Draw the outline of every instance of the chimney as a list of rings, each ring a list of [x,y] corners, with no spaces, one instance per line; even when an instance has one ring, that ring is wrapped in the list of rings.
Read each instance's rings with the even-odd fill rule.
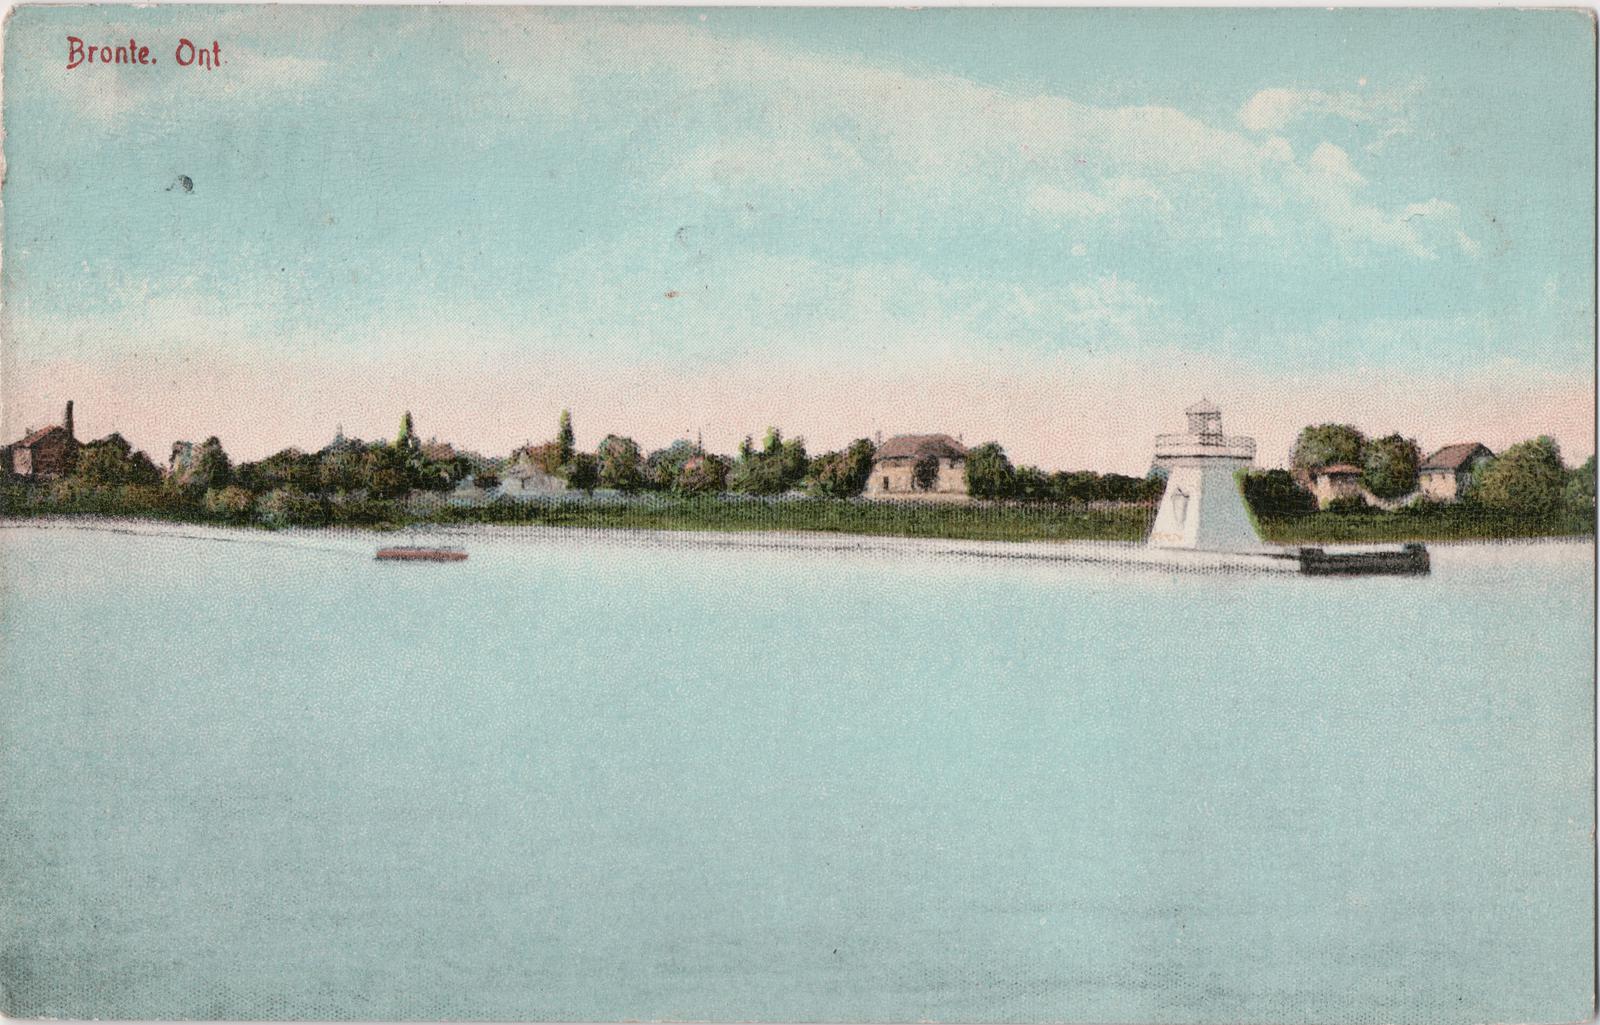
[[[73,403],[71,399],[66,402],[62,425],[69,438],[75,437],[74,431],[73,410]]]

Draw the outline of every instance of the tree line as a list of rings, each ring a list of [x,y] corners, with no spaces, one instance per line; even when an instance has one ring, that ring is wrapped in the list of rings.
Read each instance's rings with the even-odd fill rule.
[[[570,413],[562,411],[552,440],[519,448],[504,460],[420,442],[408,411],[390,442],[340,438],[317,453],[287,448],[262,459],[234,464],[215,435],[197,444],[178,443],[167,473],[117,433],[81,445],[72,474],[53,485],[62,500],[96,499],[136,510],[197,509],[217,518],[282,523],[353,522],[382,518],[380,506],[424,492],[447,493],[468,480],[489,492],[511,474],[530,471],[549,475],[574,491],[612,490],[625,494],[778,496],[792,494],[848,499],[863,494],[878,451],[866,437],[813,457],[802,440],[771,426],[759,442],[747,435],[731,457],[708,452],[700,444],[683,439],[647,453],[631,438],[609,433],[591,453],[577,449]],[[1349,424],[1317,424],[1299,432],[1287,470],[1250,471],[1243,477],[1244,496],[1259,517],[1284,518],[1317,511],[1309,486],[1313,472],[1330,464],[1348,464],[1360,468],[1362,486],[1380,498],[1402,498],[1417,491],[1422,455],[1416,441],[1396,433],[1371,439]],[[1538,518],[1595,508],[1595,459],[1568,469],[1554,440],[1543,436],[1516,444],[1474,467],[1459,503],[1516,517]],[[1158,469],[1143,477],[1087,471],[1047,472],[1030,465],[1014,466],[1001,445],[992,441],[967,450],[964,468],[966,492],[981,500],[1080,507],[1091,503],[1154,504],[1164,490],[1164,474]],[[1335,512],[1362,511],[1363,499],[1336,502]],[[1419,496],[1412,504],[1420,508],[1435,504]],[[937,479],[936,459],[927,478]]]
[[[1290,470],[1251,471],[1244,480],[1244,495],[1258,515],[1284,517],[1316,512],[1317,502],[1310,490],[1311,478],[1320,468],[1344,463],[1359,469],[1361,486],[1377,498],[1395,500],[1414,495],[1409,505],[1423,511],[1440,504],[1418,492],[1423,455],[1416,441],[1397,433],[1371,438],[1351,424],[1326,423],[1304,427],[1291,450]],[[1545,435],[1512,445],[1474,464],[1455,500],[1466,507],[1523,518],[1544,519],[1567,512],[1594,511],[1596,489],[1596,463],[1593,455],[1578,467],[1567,467],[1555,440]],[[1361,512],[1370,510],[1365,498],[1354,496],[1337,500],[1329,506],[1333,512]]]
[[[216,435],[194,444],[177,442],[166,471],[117,433],[83,444],[70,476],[51,485],[60,500],[120,504],[132,509],[200,510],[220,518],[274,523],[361,522],[363,505],[400,501],[421,492],[449,493],[468,481],[488,493],[517,473],[543,473],[573,491],[611,490],[625,494],[776,496],[793,494],[850,499],[864,492],[878,452],[873,440],[860,437],[842,448],[811,455],[802,437],[786,437],[778,427],[769,427],[760,441],[746,435],[733,456],[709,452],[699,443],[682,439],[647,453],[630,437],[608,433],[592,453],[578,450],[569,411],[561,412],[553,439],[520,447],[504,460],[421,442],[408,411],[392,441],[367,441],[341,436],[318,452],[289,447],[258,460],[234,463]],[[1086,471],[1048,473],[1033,466],[1013,466],[1000,444],[991,442],[969,450],[964,470],[969,495],[988,500],[1076,505],[1094,502],[1147,503],[1159,498],[1162,480]]]

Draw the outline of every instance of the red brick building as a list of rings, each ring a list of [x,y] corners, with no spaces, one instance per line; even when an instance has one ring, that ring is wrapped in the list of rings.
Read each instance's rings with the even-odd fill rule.
[[[50,480],[68,475],[75,466],[80,446],[74,435],[73,402],[67,401],[62,424],[49,426],[30,431],[25,437],[1,450],[4,468],[13,474],[32,480]]]

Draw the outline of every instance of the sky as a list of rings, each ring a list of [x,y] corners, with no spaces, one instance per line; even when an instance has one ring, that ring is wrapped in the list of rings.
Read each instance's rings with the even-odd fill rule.
[[[236,459],[325,444],[335,433],[388,437],[409,408],[421,433],[494,455],[552,436],[560,409],[570,407],[580,446],[619,432],[652,449],[688,435],[724,452],[773,423],[819,452],[867,435],[936,431],[1002,444],[1018,463],[1143,473],[1155,433],[1182,429],[1182,407],[1204,396],[1222,407],[1227,431],[1257,437],[1261,465],[1281,465],[1300,426],[1332,420],[1416,438],[1424,449],[1471,439],[1495,447],[1550,433],[1573,464],[1594,452],[1594,27],[1587,12],[1494,10],[1077,10],[222,8],[22,7],[11,19],[4,47],[4,238],[0,277],[0,423],[7,440],[58,418],[73,397],[80,439],[116,430],[160,459],[174,440],[218,435]],[[100,46],[136,38],[156,64],[67,67],[69,35]],[[220,68],[179,67],[181,39],[219,47]]]

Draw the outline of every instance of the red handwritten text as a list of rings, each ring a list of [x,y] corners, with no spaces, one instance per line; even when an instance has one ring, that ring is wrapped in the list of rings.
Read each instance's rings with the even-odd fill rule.
[[[209,49],[204,46],[197,48],[196,44],[187,39],[180,39],[175,54],[176,61],[182,67],[197,66],[211,71],[221,66],[220,45],[215,41],[211,42]]]
[[[66,66],[69,71],[86,64],[119,65],[123,64],[152,65],[158,63],[158,59],[150,55],[150,48],[130,38],[125,45],[119,42],[105,45],[87,44],[79,37],[67,36],[68,53]],[[223,62],[219,42],[214,40],[207,44],[199,44],[186,38],[180,38],[173,55],[178,66],[186,68],[194,67],[210,71],[220,68]]]
[[[124,64],[152,64],[156,62],[149,54],[149,47],[137,45],[135,40],[130,38],[126,45],[86,46],[81,38],[68,36],[68,58],[67,69],[74,69],[83,63]]]

